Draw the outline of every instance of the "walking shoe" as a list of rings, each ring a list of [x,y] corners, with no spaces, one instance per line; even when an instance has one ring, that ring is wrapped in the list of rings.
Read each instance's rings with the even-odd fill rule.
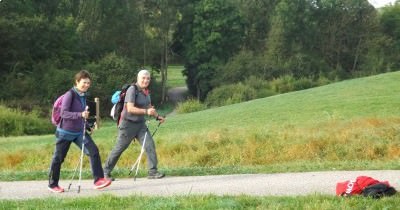
[[[149,173],[148,178],[149,179],[160,179],[164,177],[166,175],[164,173],[158,172],[152,172],[154,173]]]
[[[104,173],[104,178],[112,181],[115,181],[115,177],[114,179],[111,175],[105,174]]]
[[[49,191],[57,193],[61,193],[65,191],[64,190],[62,187],[58,186],[50,187],[49,185],[48,189]]]
[[[99,178],[94,184],[94,189],[101,189],[106,187],[110,185],[112,181],[108,179],[104,178]]]

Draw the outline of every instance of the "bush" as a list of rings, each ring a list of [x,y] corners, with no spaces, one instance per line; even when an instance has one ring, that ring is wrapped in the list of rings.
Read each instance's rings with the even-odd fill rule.
[[[285,75],[283,76],[278,78],[271,81],[271,87],[275,92],[280,93],[284,93],[289,92],[294,90],[294,86],[295,78],[291,75]]]
[[[202,104],[199,100],[193,99],[186,100],[188,101],[178,103],[177,108],[177,112],[180,113],[187,113],[199,111],[205,110],[207,108],[206,105]]]
[[[251,76],[245,80],[244,83],[245,85],[250,87],[255,90],[257,94],[256,98],[262,98],[271,96],[276,94],[276,92],[275,91],[271,89],[271,86],[268,81],[263,79],[259,77],[253,76]]]
[[[321,78],[316,81],[312,79],[307,77],[302,77],[297,79],[293,77],[295,76],[289,75],[285,75],[283,76],[273,80],[270,82],[271,86],[271,89],[278,93],[286,93],[288,92],[302,90],[322,85],[328,84],[329,82],[325,77]]]
[[[9,136],[32,135],[49,134],[54,132],[54,126],[51,124],[50,119],[42,119],[38,117],[39,113],[35,110],[27,114],[17,109],[11,109],[0,105],[0,136]]]
[[[206,104],[209,106],[223,106],[242,102],[250,100],[257,98],[257,91],[253,88],[248,85],[247,85],[240,83],[236,83],[238,84],[224,85],[217,88],[216,88],[210,92],[207,96],[206,100]]]

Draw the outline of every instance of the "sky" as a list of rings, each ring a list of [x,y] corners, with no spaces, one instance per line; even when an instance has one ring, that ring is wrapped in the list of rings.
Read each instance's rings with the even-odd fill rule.
[[[371,3],[369,4],[371,4],[376,8],[382,7],[390,3],[394,4],[395,0],[369,0],[367,1]]]

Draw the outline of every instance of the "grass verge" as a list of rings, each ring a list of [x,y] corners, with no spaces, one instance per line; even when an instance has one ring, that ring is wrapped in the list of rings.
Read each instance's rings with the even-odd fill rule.
[[[20,201],[4,200],[0,200],[0,209],[164,209],[238,209],[302,209],[316,210],[325,209],[358,209],[362,210],[375,209],[397,209],[400,204],[400,195],[392,197],[375,200],[368,198],[361,197],[341,198],[330,196],[316,195],[288,197],[267,197],[237,196],[192,195],[188,196],[158,197],[139,196],[119,197],[108,195],[102,195],[102,196],[86,198],[57,198],[35,199]]]

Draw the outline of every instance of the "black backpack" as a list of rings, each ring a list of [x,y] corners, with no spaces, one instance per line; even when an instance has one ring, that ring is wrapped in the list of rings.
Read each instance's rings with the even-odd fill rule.
[[[395,195],[397,191],[394,188],[383,183],[377,183],[364,188],[363,192],[362,190],[362,195],[366,197],[371,197],[375,199],[378,199],[384,196],[390,196]]]
[[[117,103],[113,106],[111,113],[111,117],[117,122],[117,126],[119,124],[121,116],[121,114],[123,110],[125,102],[125,98],[127,90],[128,90],[131,85],[130,84],[126,84],[122,86],[121,91],[119,94],[119,98]],[[136,84],[133,84],[134,88],[137,90],[138,90]],[[135,98],[138,94],[138,91],[136,91],[135,92]]]

